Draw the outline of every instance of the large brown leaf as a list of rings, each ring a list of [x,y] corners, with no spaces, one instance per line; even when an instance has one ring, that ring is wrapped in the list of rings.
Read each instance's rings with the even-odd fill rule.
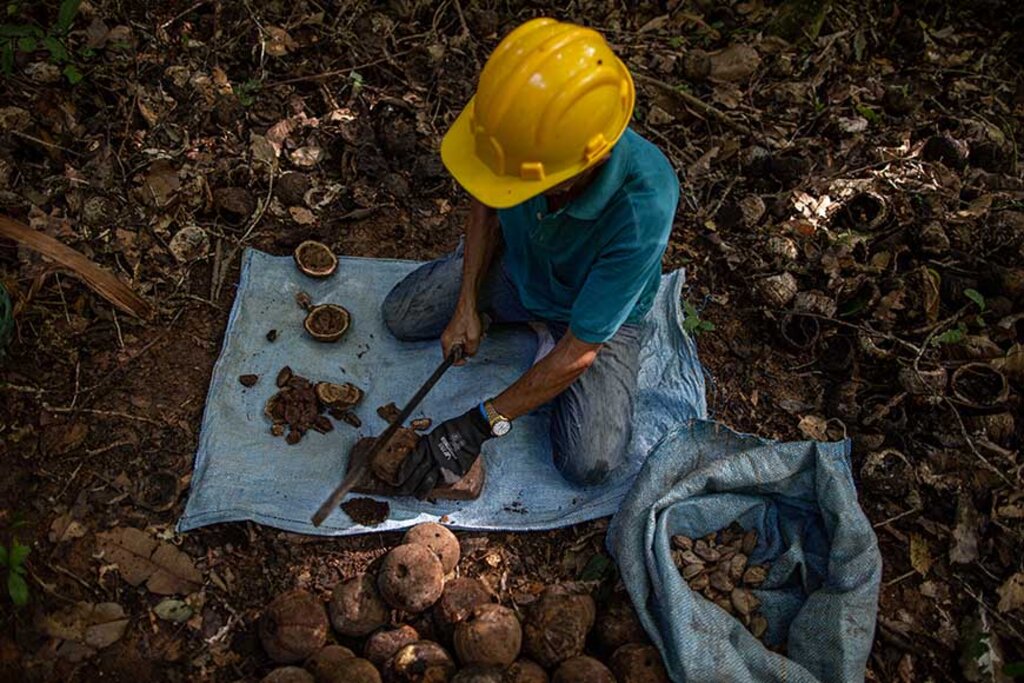
[[[51,637],[65,641],[56,652],[62,658],[72,661],[78,661],[92,656],[98,650],[104,649],[121,639],[127,629],[129,620],[120,604],[110,602],[95,604],[88,602],[78,602],[58,612],[42,617],[40,625],[42,631]]]
[[[120,527],[97,535],[99,546],[103,551],[107,560],[117,564],[122,577],[134,587],[144,583],[151,592],[162,595],[191,593],[199,588],[202,582],[202,577],[189,556],[168,543],[151,538],[141,530],[129,527]]]
[[[113,274],[99,266],[84,255],[50,236],[29,227],[8,217],[0,215],[0,236],[11,239],[53,261],[85,282],[89,287],[122,310],[143,319],[148,318],[152,313],[152,307]]]

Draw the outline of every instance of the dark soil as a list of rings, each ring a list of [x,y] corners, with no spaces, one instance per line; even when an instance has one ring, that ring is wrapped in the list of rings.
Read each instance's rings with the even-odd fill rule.
[[[341,509],[354,521],[360,525],[370,527],[379,525],[388,519],[390,512],[390,507],[388,503],[379,501],[369,498],[353,498],[341,504]]]

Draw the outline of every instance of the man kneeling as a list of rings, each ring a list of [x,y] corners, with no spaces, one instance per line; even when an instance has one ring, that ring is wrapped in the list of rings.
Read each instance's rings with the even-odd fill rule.
[[[439,338],[445,357],[459,344],[467,357],[476,354],[481,338],[481,313],[498,323],[544,323],[557,341],[552,350],[500,394],[470,407],[462,416],[445,421],[421,439],[400,472],[404,491],[424,498],[439,481],[453,482],[469,471],[485,440],[507,434],[516,418],[551,402],[553,461],[565,478],[580,485],[598,484],[623,463],[630,437],[637,383],[642,326],[659,286],[662,258],[671,230],[680,188],[671,164],[655,146],[628,128],[635,100],[634,84],[627,69],[596,31],[548,19],[536,19],[523,24],[504,38],[484,65],[476,93],[444,137],[441,153],[445,166],[473,198],[463,243],[456,252],[419,268],[394,287],[383,304],[384,321],[395,336],[406,341]]]

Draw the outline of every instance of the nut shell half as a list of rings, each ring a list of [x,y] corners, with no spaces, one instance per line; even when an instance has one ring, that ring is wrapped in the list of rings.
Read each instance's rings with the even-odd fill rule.
[[[348,330],[351,320],[351,316],[348,310],[341,306],[334,304],[322,304],[311,307],[304,321],[304,328],[311,337],[319,342],[330,343],[338,341]]]
[[[331,408],[346,409],[351,408],[362,400],[364,393],[360,388],[350,383],[337,384],[328,382],[320,382],[315,385],[315,392],[318,399],[323,405]]]
[[[325,244],[310,240],[300,243],[293,253],[293,257],[299,270],[309,277],[318,278],[325,278],[333,274],[338,266],[338,259]]]

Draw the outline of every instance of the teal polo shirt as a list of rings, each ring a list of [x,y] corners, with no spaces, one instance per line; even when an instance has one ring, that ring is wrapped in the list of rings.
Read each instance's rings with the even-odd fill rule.
[[[613,337],[621,325],[639,323],[650,309],[660,282],[662,256],[666,249],[679,196],[679,183],[670,163],[656,146],[628,128],[588,188],[556,212],[549,212],[543,195],[498,212],[505,243],[504,265],[525,307],[541,319],[567,323],[575,336],[587,343],[602,343]]]

